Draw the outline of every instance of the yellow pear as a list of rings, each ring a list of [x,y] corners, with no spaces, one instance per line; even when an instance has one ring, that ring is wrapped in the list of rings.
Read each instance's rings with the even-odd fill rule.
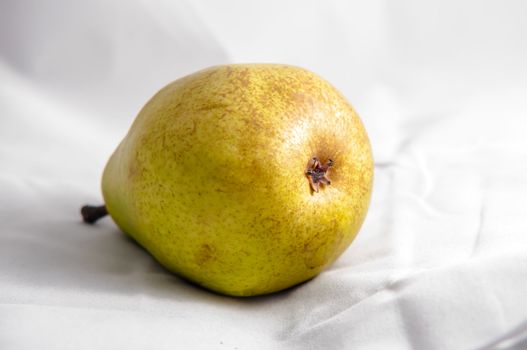
[[[292,66],[272,64],[242,64],[211,67],[177,80],[163,88],[143,107],[126,136],[109,160],[103,174],[102,187],[106,207],[84,207],[83,212],[86,222],[93,222],[107,211],[119,227],[143,246],[167,269],[208,289],[232,296],[252,296],[278,291],[312,278],[333,262],[353,241],[366,215],[372,187],[373,166],[369,140],[359,117],[343,96],[325,80],[306,70]]]

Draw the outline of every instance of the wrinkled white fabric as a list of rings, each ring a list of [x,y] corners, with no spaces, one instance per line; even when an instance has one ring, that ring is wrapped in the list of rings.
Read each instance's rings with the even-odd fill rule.
[[[519,1],[356,1],[140,1],[3,0],[0,5],[0,349],[430,349],[527,348],[527,204],[527,4]],[[312,281],[281,293],[248,299],[226,298],[197,288],[166,272],[142,249],[124,236],[108,217],[93,227],[81,224],[78,211],[81,204],[101,202],[99,179],[105,162],[146,100],[167,82],[210,65],[240,62],[277,62],[303,66],[325,77],[341,90],[358,110],[370,135],[376,163],[374,191],[370,211],[358,238],[333,266]]]

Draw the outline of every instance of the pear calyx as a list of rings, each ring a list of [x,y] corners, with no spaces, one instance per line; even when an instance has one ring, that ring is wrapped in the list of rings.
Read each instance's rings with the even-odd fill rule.
[[[310,162],[310,165],[306,171],[312,191],[318,193],[320,184],[329,185],[332,183],[328,177],[328,171],[333,165],[333,160],[329,158],[326,164],[322,164],[317,157],[313,157]]]

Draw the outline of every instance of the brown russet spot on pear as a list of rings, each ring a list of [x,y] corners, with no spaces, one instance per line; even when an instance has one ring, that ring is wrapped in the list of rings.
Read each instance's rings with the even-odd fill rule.
[[[372,187],[373,167],[370,145],[365,129],[353,108],[335,88],[315,74],[297,67],[273,64],[241,64],[211,67],[175,81],[162,89],[142,108],[127,135],[110,158],[104,171],[102,182],[105,208],[120,228],[143,246],[170,271],[216,292],[237,296],[251,296],[279,291],[312,278],[333,262],[353,241],[366,215]],[[103,209],[83,211],[100,214]]]
[[[208,244],[207,245],[206,243],[201,246],[196,255],[196,263],[199,265],[203,265],[212,260],[215,259],[215,249]]]

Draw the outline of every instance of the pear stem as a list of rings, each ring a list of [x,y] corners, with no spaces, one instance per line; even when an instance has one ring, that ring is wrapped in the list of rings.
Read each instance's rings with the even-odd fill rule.
[[[86,205],[81,208],[81,214],[83,218],[83,221],[88,224],[94,224],[96,221],[105,216],[109,214],[105,205],[98,206]]]

